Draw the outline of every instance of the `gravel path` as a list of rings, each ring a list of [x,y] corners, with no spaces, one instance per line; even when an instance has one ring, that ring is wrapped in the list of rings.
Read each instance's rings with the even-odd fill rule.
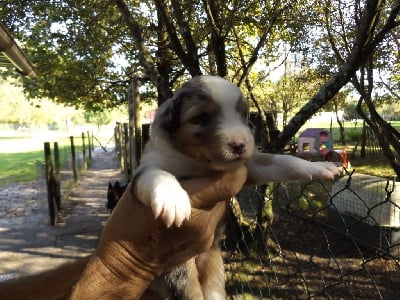
[[[100,148],[93,153],[90,169],[82,174],[76,186],[72,186],[72,181],[62,184],[63,202],[63,212],[57,224],[53,227],[49,225],[47,202],[47,195],[44,181],[40,180],[22,184],[12,184],[0,190],[0,280],[18,276],[32,274],[55,267],[61,264],[92,252],[96,245],[100,233],[109,214],[105,207],[108,181],[120,180],[122,175],[118,166],[118,162],[114,151],[105,152]],[[67,174],[63,176],[68,179]]]

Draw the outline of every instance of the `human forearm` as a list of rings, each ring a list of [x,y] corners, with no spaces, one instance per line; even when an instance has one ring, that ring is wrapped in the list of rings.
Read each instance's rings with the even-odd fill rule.
[[[118,259],[110,262],[100,256],[96,253],[93,254],[91,259],[80,279],[74,287],[70,300],[87,299],[120,299],[124,298],[128,295],[133,299],[139,299],[146,289],[154,277],[151,272],[142,269],[142,267],[135,268],[139,263],[124,264],[121,259],[121,248],[118,252]],[[127,270],[127,266],[129,266],[129,270]]]

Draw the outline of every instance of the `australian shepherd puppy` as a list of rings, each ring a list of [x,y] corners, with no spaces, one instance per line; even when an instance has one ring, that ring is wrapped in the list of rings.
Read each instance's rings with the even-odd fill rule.
[[[272,181],[278,182],[320,178],[331,179],[340,172],[334,164],[326,162],[309,162],[292,156],[256,153],[252,132],[248,124],[248,107],[239,88],[223,78],[215,76],[200,76],[192,79],[182,86],[173,97],[159,107],[152,128],[150,139],[142,156],[140,165],[135,173],[132,187],[136,197],[152,210],[156,218],[161,218],[167,226],[179,226],[191,215],[191,206],[187,192],[181,187],[179,180],[208,175],[217,172],[232,170],[246,164],[248,169],[248,178],[246,184],[253,185],[263,184]],[[176,297],[180,299],[225,299],[224,268],[219,246],[223,231],[221,225],[217,230],[212,248],[167,273],[151,285],[149,289],[166,299]]]

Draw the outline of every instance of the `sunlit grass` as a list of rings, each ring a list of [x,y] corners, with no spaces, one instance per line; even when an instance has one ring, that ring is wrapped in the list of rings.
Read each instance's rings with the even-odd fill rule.
[[[335,149],[343,149],[348,153],[350,160],[351,165],[350,172],[354,170],[359,173],[376,176],[385,177],[392,177],[397,175],[391,166],[382,153],[380,154],[367,154],[365,158],[360,157],[360,146],[358,145],[357,149],[354,153],[355,143],[349,143],[345,145],[335,144]],[[367,153],[372,151],[368,151],[368,147],[367,146]]]
[[[44,164],[44,147],[43,142],[38,143],[36,142],[32,142],[32,139],[0,139],[1,143],[3,147],[0,153],[0,186],[11,183],[31,181],[37,179],[37,171],[36,162],[39,161]],[[61,165],[64,166],[70,158],[70,142],[69,138],[64,138],[57,141],[60,155]],[[82,150],[82,140],[79,138],[75,138],[74,142],[76,149],[76,153],[80,153]],[[54,162],[54,143],[51,143],[51,150],[53,158],[53,164]]]
[[[36,151],[16,153],[0,153],[0,185],[5,183],[14,182],[18,182],[31,181],[36,179],[36,160],[44,161],[44,155],[43,151],[38,150]]]
[[[352,169],[355,169],[357,173],[359,173],[377,176],[384,177],[390,177],[397,176],[390,164],[386,161],[384,157],[376,157],[370,156],[366,158],[352,158],[351,161]]]

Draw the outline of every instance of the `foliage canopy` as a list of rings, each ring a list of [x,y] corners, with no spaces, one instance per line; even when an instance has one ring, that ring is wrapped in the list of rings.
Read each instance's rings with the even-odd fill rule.
[[[399,94],[398,56],[399,19],[400,1],[362,0],[351,1],[321,0],[314,1],[246,0],[148,0],[144,1],[130,0],[79,1],[74,0],[5,1],[0,10],[1,18],[26,48],[40,75],[38,80],[24,80],[25,90],[30,97],[47,97],[56,101],[93,110],[100,110],[125,102],[127,89],[134,76],[140,80],[142,101],[157,99],[159,104],[171,96],[175,88],[188,78],[201,74],[216,74],[228,78],[241,87],[251,104],[261,112],[265,109],[284,110],[283,104],[299,110],[291,119],[270,148],[280,150],[311,116],[326,105],[343,87],[351,83],[354,90],[363,95],[372,89],[360,84],[366,82],[367,66],[378,72],[381,80],[373,80],[374,87],[386,87],[392,97]],[[282,99],[285,93],[289,99],[277,106],[272,99],[265,99],[266,91],[274,85],[271,71],[282,65],[289,65],[292,71],[286,80],[294,94],[284,88],[278,90]],[[374,103],[362,100],[364,109],[358,112],[365,118],[374,112]],[[298,105],[293,105],[294,99],[299,99]],[[321,80],[313,80],[318,74]],[[263,108],[259,103],[267,103]]]

